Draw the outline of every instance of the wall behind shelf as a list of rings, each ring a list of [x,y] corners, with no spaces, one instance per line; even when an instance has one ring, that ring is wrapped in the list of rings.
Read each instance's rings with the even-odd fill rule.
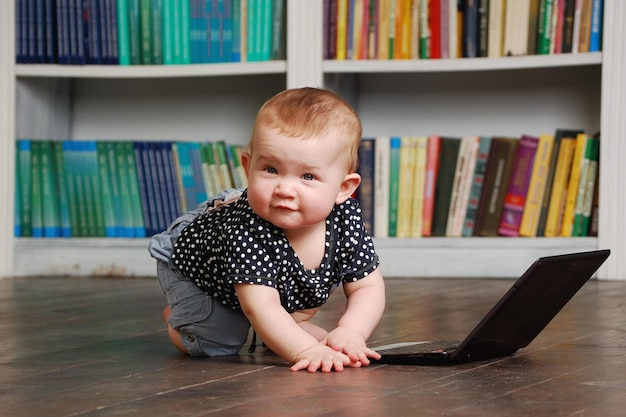
[[[592,134],[598,132],[600,125],[601,78],[601,66],[590,66],[474,72],[397,74],[360,74],[356,76],[356,105],[364,124],[364,136],[393,135],[421,135],[436,134],[460,136],[469,134],[518,136],[524,133],[534,134],[553,133],[556,128],[581,128]]]

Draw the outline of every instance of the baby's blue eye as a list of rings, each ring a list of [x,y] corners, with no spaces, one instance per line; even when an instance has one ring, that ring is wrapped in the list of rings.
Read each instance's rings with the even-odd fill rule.
[[[278,173],[277,172],[277,170],[275,168],[271,167],[266,167],[264,170],[269,173],[274,174]]]
[[[304,179],[308,181],[316,179],[315,178],[313,174],[304,174],[303,176],[303,180]]]

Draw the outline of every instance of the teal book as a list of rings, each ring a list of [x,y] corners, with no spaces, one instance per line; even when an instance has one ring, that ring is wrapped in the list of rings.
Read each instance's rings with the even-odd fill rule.
[[[114,237],[123,237],[123,214],[122,201],[120,189],[120,176],[118,170],[118,166],[116,154],[116,148],[117,146],[116,141],[105,141],[106,159],[109,166],[109,172],[111,176],[110,189],[113,208],[114,218],[113,227],[115,228]]]
[[[104,225],[104,235],[107,237],[116,237],[116,225],[111,182],[112,182],[112,174],[108,162],[107,145],[105,141],[98,141],[96,145],[97,147],[98,170],[100,181],[100,192]]]
[[[55,162],[52,141],[46,140],[41,142],[41,177],[42,199],[42,205],[43,237],[61,237],[60,225],[59,208],[57,193],[57,179],[58,173],[55,167]]]
[[[400,162],[401,144],[401,137],[392,137],[390,143],[390,154],[389,177],[389,203],[388,226],[388,237],[394,237],[397,235],[398,214],[399,190]]]
[[[61,237],[72,237],[72,231],[71,224],[70,203],[68,193],[68,182],[67,173],[65,170],[63,151],[63,142],[56,140],[51,142],[53,150],[56,178],[56,188],[58,207]]]
[[[189,156],[191,164],[193,179],[193,192],[192,192],[194,207],[201,203],[207,199],[207,194],[202,171],[201,145],[197,142],[189,142]]]
[[[241,62],[241,20],[242,16],[241,11],[241,0],[232,0],[232,36],[231,41],[232,45],[231,54],[231,62]]]
[[[146,237],[141,200],[139,189],[138,177],[134,151],[134,146],[132,142],[128,141],[123,141],[123,151],[128,174],[126,178],[128,186],[131,222],[131,231],[132,237]]]
[[[172,27],[172,42],[173,64],[182,64],[182,34],[181,21],[182,11],[181,6],[182,2],[187,0],[173,0],[173,5],[170,20]]]
[[[32,153],[31,141],[27,139],[19,139],[17,142],[17,154],[19,170],[19,183],[14,184],[17,190],[19,187],[20,203],[20,220],[19,222],[21,230],[20,236],[24,237],[28,237],[32,236],[31,209],[31,202],[30,198],[31,194],[31,151]]]
[[[262,6],[260,10],[260,40],[259,61],[267,61],[271,59],[272,45],[273,19],[274,16],[273,11],[274,7],[273,0],[260,0]]]
[[[141,60],[141,64],[148,65],[153,64],[152,59],[153,55],[152,46],[153,41],[152,38],[152,0],[139,0],[139,22],[140,40]]]
[[[19,143],[19,141],[16,141],[15,164],[15,172],[14,195],[14,237],[21,237],[22,235],[21,203],[21,178]]]
[[[470,193],[461,235],[464,237],[469,237],[473,236],[480,199],[482,192],[489,153],[491,146],[492,138],[488,136],[482,136],[480,139],[478,151],[470,189]]]
[[[190,0],[180,0],[180,12],[178,29],[180,33],[180,42],[181,46],[180,53],[180,64],[191,64],[191,49],[190,26]]]
[[[286,58],[286,13],[285,0],[274,0],[274,5],[272,22],[271,45],[271,52],[270,59],[275,60],[281,60]],[[374,4],[373,0],[370,4]]]
[[[228,0],[221,0],[221,23],[222,57],[221,62],[231,62],[233,53],[233,17],[232,2]]]
[[[74,145],[77,152],[76,154],[78,166],[77,182],[78,186],[80,221],[81,235],[87,237],[97,237],[97,225],[96,208],[95,191],[93,185],[91,167],[91,143],[88,141],[75,141]]]
[[[246,35],[247,53],[247,61],[257,61],[260,59],[259,50],[259,43],[261,39],[259,29],[258,31],[259,25],[258,19],[259,13],[259,3],[263,0],[248,0],[247,19],[247,31]]]
[[[128,19],[130,54],[130,65],[140,65],[142,62],[142,58],[141,54],[142,50],[141,45],[141,38],[140,7],[139,0],[127,0],[128,4]]]
[[[30,189],[31,225],[32,237],[43,237],[43,207],[42,184],[41,158],[42,150],[42,141],[34,140],[31,144],[31,175],[30,173],[31,183]]]
[[[151,23],[152,33],[151,40],[152,64],[157,65],[163,65],[163,19],[162,15],[163,5],[163,0],[151,0]]]
[[[78,199],[76,181],[76,163],[75,152],[72,141],[67,140],[62,141],[63,158],[64,170],[66,174],[67,184],[67,192],[69,204],[70,222],[71,233],[72,237],[79,237],[81,236],[79,228],[79,220]]]
[[[130,175],[130,171],[127,162],[125,146],[125,141],[117,141],[115,144],[115,154],[118,178],[119,182],[119,191],[121,206],[121,218],[122,222],[121,229],[121,237],[133,237],[133,211],[130,193],[130,187],[128,179]]]
[[[117,0],[116,8],[117,18],[117,35],[118,45],[119,65],[131,65],[130,46],[130,29],[129,25],[130,21],[128,11],[128,0]]]
[[[177,159],[177,163],[180,177],[181,193],[183,204],[183,211],[187,211],[192,209],[196,206],[194,193],[195,187],[193,172],[189,151],[190,145],[186,142],[179,142],[175,144]]]
[[[162,33],[163,63],[167,65],[175,64],[174,53],[174,28],[175,28],[173,19],[174,11],[174,0],[163,0],[162,17]]]

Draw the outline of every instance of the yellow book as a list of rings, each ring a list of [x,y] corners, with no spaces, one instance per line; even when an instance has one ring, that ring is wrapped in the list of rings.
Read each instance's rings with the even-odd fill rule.
[[[352,34],[348,34],[352,36],[352,48],[348,51],[347,58],[356,60],[364,58],[362,55],[362,42],[364,41],[362,37],[362,33],[364,21],[363,6],[364,8],[363,0],[354,0],[354,8],[352,26]]]
[[[416,141],[411,137],[401,137],[400,163],[399,182],[398,213],[397,220],[397,230],[396,237],[410,237],[411,210],[413,203],[412,201],[413,197],[416,148]]]
[[[560,145],[557,160],[546,220],[546,224],[544,234],[547,237],[555,237],[560,235],[562,214],[566,195],[567,183],[575,147],[576,143],[575,139],[569,138],[563,138]]]
[[[548,134],[540,134],[539,140],[534,162],[527,194],[520,225],[519,236],[532,237],[536,236],[537,228],[541,209],[541,205],[545,191],[550,159],[554,142],[554,135]]]
[[[415,164],[415,168],[413,186],[413,195],[411,213],[411,224],[410,237],[416,238],[422,236],[423,220],[423,212],[425,192],[426,174],[427,148],[428,138],[424,136],[415,138],[416,143]]]
[[[378,31],[377,35],[378,43],[378,59],[385,60],[389,58],[389,36],[390,14],[390,2],[395,0],[375,0],[379,2],[378,16]]]
[[[571,237],[572,235],[574,216],[578,191],[579,182],[582,164],[588,138],[586,134],[582,133],[577,135],[575,150],[570,171],[570,176],[568,181],[567,192],[561,226],[561,236],[566,237]]]
[[[337,23],[336,46],[336,60],[345,60],[347,57],[347,49],[348,9],[348,0],[338,0],[337,11]]]

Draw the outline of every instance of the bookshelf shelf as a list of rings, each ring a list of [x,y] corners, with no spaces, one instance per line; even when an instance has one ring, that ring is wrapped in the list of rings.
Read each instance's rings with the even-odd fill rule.
[[[523,56],[491,58],[457,59],[418,60],[324,60],[322,67],[325,73],[390,73],[407,72],[411,73],[430,72],[454,72],[477,71],[510,70],[541,68],[554,68],[576,66],[600,65],[602,61],[602,52],[591,53]]]
[[[440,277],[451,277],[476,276],[494,278],[513,278],[521,274],[530,263],[539,256],[569,252],[591,250],[597,247],[597,238],[566,239],[562,238],[448,238],[392,239],[373,239],[386,277],[413,277],[417,276]],[[20,238],[15,240],[14,265],[19,274],[24,276],[41,274],[41,264],[46,264],[47,274],[73,275],[150,276],[154,274],[155,261],[147,255],[148,239],[127,239],[123,238],[107,239],[89,238],[51,239]],[[467,274],[468,268],[473,273]],[[39,260],[33,264],[32,259]]]
[[[624,189],[626,141],[622,140],[626,127],[626,83],[622,82],[626,67],[626,5],[617,0],[605,0],[603,52],[546,56],[408,61],[323,61],[323,6],[321,1],[287,0],[287,60],[270,62],[164,66],[76,66],[15,64],[15,1],[0,2],[0,173],[0,225],[5,232],[13,229],[15,141],[18,134],[34,138],[186,139],[195,140],[206,139],[209,134],[245,143],[256,110],[262,102],[279,89],[306,86],[324,86],[336,89],[354,103],[364,122],[364,135],[371,136],[400,133],[481,134],[518,134],[528,125],[539,131],[581,123],[585,128],[602,131],[599,234],[597,238],[457,238],[375,239],[385,276],[461,277],[513,277],[519,275],[533,259],[543,255],[609,247],[614,253],[597,275],[604,279],[626,279],[626,230]],[[132,276],[154,275],[154,263],[147,253],[148,239],[14,239],[10,232],[0,235],[0,277],[52,274]]]
[[[15,66],[16,77],[75,78],[92,78],[103,79],[112,78],[117,79],[176,78],[224,76],[250,76],[264,74],[286,74],[286,61],[280,60],[277,61],[233,63],[198,64],[186,65],[146,65],[124,66],[109,66],[89,65],[79,66],[48,64],[37,64],[33,65],[19,64]]]

